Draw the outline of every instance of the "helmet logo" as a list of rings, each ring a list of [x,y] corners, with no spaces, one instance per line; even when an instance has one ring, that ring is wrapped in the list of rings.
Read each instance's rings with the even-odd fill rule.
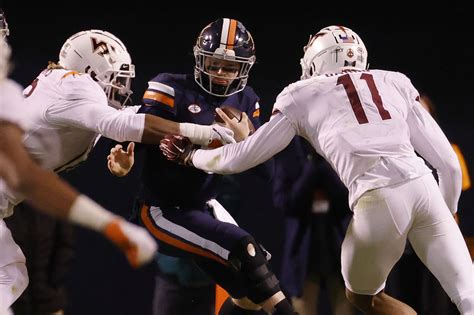
[[[105,42],[94,37],[91,37],[92,47],[93,53],[96,53],[100,55],[100,56],[104,56],[105,54],[109,54],[109,48],[106,42]],[[114,47],[110,45],[111,50],[114,51],[115,51],[115,47]]]
[[[350,47],[347,51],[347,55],[350,59],[351,58],[354,56],[354,53],[352,49]]]
[[[200,112],[201,112],[201,107],[198,105],[196,104],[192,104],[188,106],[188,109],[191,113],[196,114]]]

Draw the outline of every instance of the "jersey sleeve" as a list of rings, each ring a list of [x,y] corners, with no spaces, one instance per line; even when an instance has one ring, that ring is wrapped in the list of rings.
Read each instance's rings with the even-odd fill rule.
[[[299,119],[297,110],[297,106],[295,106],[295,101],[291,94],[289,86],[287,87],[278,95],[272,111],[272,115],[278,112],[280,112],[284,114],[288,120],[293,126],[295,130],[298,130],[298,123]]]
[[[264,162],[285,148],[290,142],[295,135],[295,130],[287,118],[281,113],[274,115],[270,121],[262,125],[255,133],[239,143],[231,144],[212,150],[197,150],[193,157],[193,165],[197,168],[207,171],[223,174],[227,174],[240,173]]]
[[[78,128],[90,130],[109,138],[119,141],[141,141],[144,127],[145,119],[144,115],[136,115],[133,111],[123,110],[117,110],[109,106],[105,94],[99,85],[86,75],[78,75],[74,76],[65,77],[61,83],[64,93],[64,100],[51,105],[47,109],[45,113],[46,119],[52,123],[64,126],[72,126]]]
[[[177,114],[177,107],[175,104],[176,92],[171,77],[167,74],[160,74],[148,82],[148,86],[143,96],[142,101],[143,105],[138,112],[159,116],[173,121]]]
[[[415,150],[429,163],[437,170],[439,181],[439,186],[444,199],[452,213],[456,212],[462,186],[462,174],[460,164],[455,152],[447,138],[439,126],[429,113],[427,112],[416,99],[408,99],[409,105],[407,117],[407,121],[410,131],[410,136],[411,142]],[[410,97],[416,96],[412,93]]]

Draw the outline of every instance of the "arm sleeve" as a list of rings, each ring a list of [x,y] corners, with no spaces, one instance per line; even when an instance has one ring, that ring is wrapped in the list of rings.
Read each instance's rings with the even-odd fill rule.
[[[245,140],[239,143],[227,145],[213,150],[197,150],[193,157],[193,163],[195,167],[203,170],[223,174],[227,174],[238,173],[249,169],[267,160],[285,148],[296,134],[294,127],[281,112],[271,117],[270,121],[261,126],[256,132]]]
[[[423,109],[421,105],[413,100],[413,106],[408,110],[407,121],[410,129],[411,141],[416,151],[437,170],[439,181],[439,186],[444,199],[452,213],[456,212],[459,198],[461,193],[462,181],[462,175],[459,161],[453,149],[445,135],[439,126],[427,111]]]
[[[106,137],[120,142],[125,141],[133,141],[140,142],[142,138],[145,121],[145,114],[136,114],[130,110],[117,110],[110,107],[93,99],[84,98],[84,99],[63,102],[62,104],[56,104],[50,107],[46,112],[46,116],[49,121],[56,124],[72,126],[93,131]]]

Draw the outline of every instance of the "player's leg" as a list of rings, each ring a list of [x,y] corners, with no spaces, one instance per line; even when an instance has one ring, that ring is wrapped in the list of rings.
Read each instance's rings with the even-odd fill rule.
[[[28,277],[25,262],[25,258],[19,246],[14,242],[10,232],[6,226],[4,221],[0,219],[0,302],[0,314],[6,313],[15,300],[19,297],[26,288],[28,284]]]
[[[409,239],[415,251],[422,261],[440,282],[443,288],[457,307],[461,314],[474,314],[474,275],[471,260],[468,249],[460,230],[444,201],[436,183],[434,178],[425,176],[423,179],[427,192],[425,202],[418,211],[413,229],[409,232]]]
[[[411,186],[406,184],[382,188],[367,192],[359,200],[354,209],[354,214],[343,243],[341,257],[342,271],[346,287],[346,294],[350,302],[366,314],[388,315],[417,314],[414,310],[406,304],[391,297],[383,292],[387,277],[394,265],[400,258],[405,247],[407,234],[411,225],[411,211],[409,206],[411,202],[409,192]]]
[[[195,257],[208,259],[222,264],[229,270],[240,273],[246,291],[241,292],[233,291],[228,292],[235,298],[247,297],[253,302],[260,305],[268,311],[275,311],[274,314],[291,314],[292,307],[281,291],[278,281],[272,271],[269,269],[265,254],[256,241],[247,232],[235,225],[217,220],[204,210],[162,209],[155,207],[148,209],[144,207],[141,213],[141,218],[148,229],[160,242],[160,251],[171,255],[182,254],[194,255]],[[226,289],[226,284],[217,282]]]

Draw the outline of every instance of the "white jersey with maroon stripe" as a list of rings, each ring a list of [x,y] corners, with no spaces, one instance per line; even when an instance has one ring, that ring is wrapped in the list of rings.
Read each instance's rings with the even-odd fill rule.
[[[392,185],[410,180],[431,172],[422,159],[416,155],[415,151],[425,158],[437,170],[441,192],[450,210],[456,212],[461,189],[461,177],[452,175],[451,170],[459,170],[459,162],[448,140],[438,125],[418,101],[418,93],[407,77],[400,73],[378,70],[339,73],[331,75],[323,75],[300,81],[289,86],[279,95],[274,106],[274,114],[271,120],[258,129],[256,133],[243,142],[224,146],[215,150],[198,150],[193,157],[193,164],[202,170],[220,173],[231,173],[240,172],[261,163],[287,146],[295,134],[302,136],[312,143],[317,152],[329,161],[349,190],[349,201],[352,208],[362,193],[373,189]]]
[[[438,152],[447,152],[443,158],[457,164],[456,157],[451,155],[450,144],[438,126],[417,100],[419,95],[407,77],[401,73],[378,70],[348,72],[318,76],[292,84],[280,94],[274,108],[282,112],[292,123],[297,133],[311,142],[317,152],[329,161],[349,190],[351,208],[363,193],[369,190],[396,184],[418,177],[431,172],[422,159],[415,154],[414,148],[424,153],[437,147]],[[451,211],[456,211],[459,192],[451,190],[459,185],[451,185],[447,201]],[[435,166],[445,163],[438,163],[442,156],[433,156]],[[420,125],[426,127],[422,132],[416,133]],[[434,143],[424,139],[436,139]]]

